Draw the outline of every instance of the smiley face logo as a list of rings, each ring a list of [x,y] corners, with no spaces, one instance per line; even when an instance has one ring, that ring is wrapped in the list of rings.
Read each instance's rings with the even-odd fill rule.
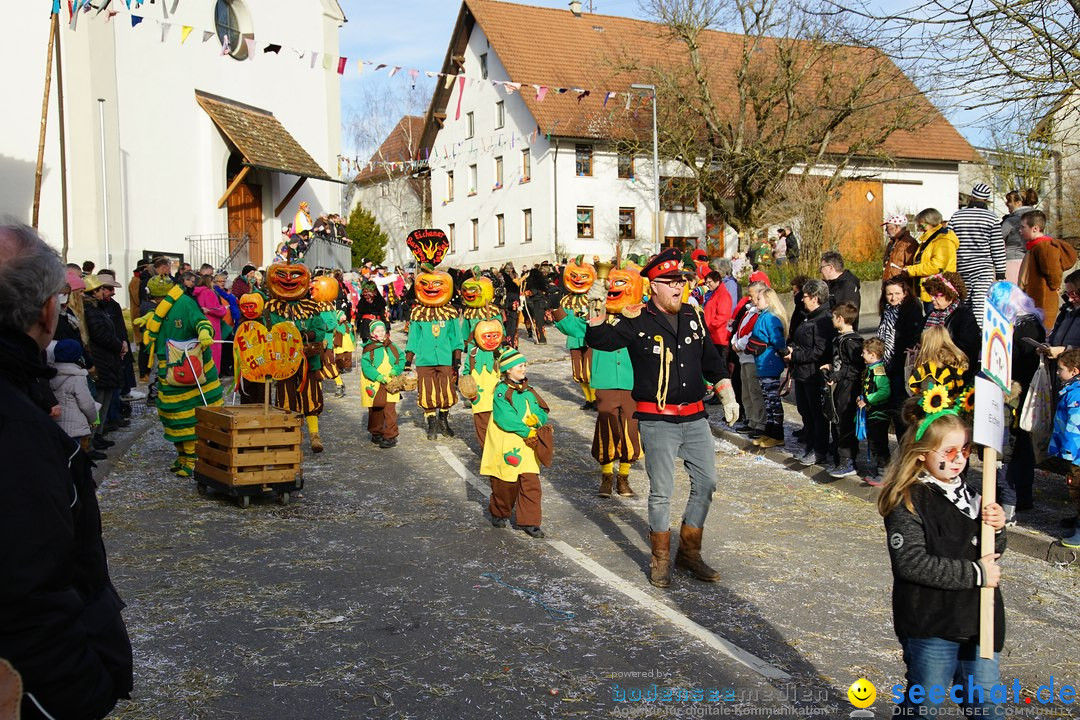
[[[876,688],[872,683],[864,678],[860,678],[851,685],[848,690],[848,696],[849,700],[854,707],[862,709],[871,706],[876,698]]]

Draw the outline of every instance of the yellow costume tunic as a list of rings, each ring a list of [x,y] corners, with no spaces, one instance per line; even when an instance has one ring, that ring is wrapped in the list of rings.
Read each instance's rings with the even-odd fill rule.
[[[361,393],[362,407],[369,408],[373,407],[376,397],[384,384],[373,378],[383,377],[388,379],[395,375],[400,375],[404,368],[404,355],[396,347],[392,350],[386,346],[380,346],[375,348],[373,353],[369,351],[363,352],[361,359],[362,380],[361,387]],[[387,392],[385,396],[385,403],[397,403],[400,399],[400,394],[392,394]],[[396,350],[398,361],[394,361]]]
[[[536,397],[529,388],[512,393],[512,402],[505,399],[509,387],[505,382],[501,382],[495,387],[492,420],[488,425],[480,468],[480,474],[499,478],[507,482],[517,482],[519,474],[528,473],[539,474],[540,468],[535,451],[526,445],[524,440],[547,421],[548,413],[541,408]]]

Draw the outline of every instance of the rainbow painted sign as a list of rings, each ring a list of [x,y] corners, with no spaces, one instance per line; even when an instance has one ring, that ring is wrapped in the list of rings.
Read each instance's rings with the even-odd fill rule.
[[[985,313],[982,334],[982,353],[981,357],[982,373],[989,379],[994,381],[1004,392],[1009,392],[1011,385],[1011,365],[1013,349],[1013,324],[988,301],[985,305]]]

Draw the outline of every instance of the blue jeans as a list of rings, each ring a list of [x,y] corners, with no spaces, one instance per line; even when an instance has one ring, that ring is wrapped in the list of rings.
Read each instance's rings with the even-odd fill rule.
[[[958,696],[965,714],[973,714],[982,718],[1005,717],[1005,705],[994,703],[990,696],[991,686],[1000,683],[999,664],[999,653],[994,653],[993,659],[980,658],[978,643],[960,643],[934,637],[930,638],[901,638],[904,660],[907,667],[906,684],[909,692],[913,685],[920,685],[927,691],[921,703],[913,703],[905,692],[905,701],[896,707],[895,716],[930,717],[951,714],[945,703],[951,705]],[[942,703],[932,703],[928,695],[930,687],[937,685],[947,690]],[[959,686],[954,692],[955,697],[950,697],[948,690],[953,685]]]
[[[650,487],[648,514],[650,529],[655,532],[667,532],[670,528],[670,504],[674,489],[675,458],[682,458],[690,479],[690,491],[682,522],[696,528],[703,528],[717,482],[714,440],[707,419],[702,418],[690,422],[679,423],[647,420],[639,421],[639,430]]]

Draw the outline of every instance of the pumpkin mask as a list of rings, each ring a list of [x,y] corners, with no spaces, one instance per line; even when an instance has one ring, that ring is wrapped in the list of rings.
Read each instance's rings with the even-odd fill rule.
[[[611,314],[619,314],[628,306],[641,303],[643,292],[642,279],[637,269],[628,268],[624,269],[612,269],[607,276],[608,288],[606,307],[607,312]]]
[[[446,272],[433,269],[430,265],[421,265],[421,271],[417,274],[414,287],[417,300],[424,306],[433,308],[445,306],[450,302],[453,292],[453,282],[451,276]]]
[[[263,296],[259,293],[248,293],[241,296],[238,303],[241,313],[246,320],[258,320],[262,318],[265,302]]]
[[[331,276],[324,275],[314,279],[311,284],[311,295],[312,299],[318,302],[336,302],[339,292],[339,285],[336,279]]]
[[[286,301],[300,300],[307,296],[310,284],[310,271],[304,264],[274,263],[268,269],[265,283],[271,296],[279,300]]]
[[[583,256],[579,255],[575,260],[568,263],[565,268],[563,274],[564,285],[569,293],[578,294],[584,294],[588,292],[597,278],[596,268],[591,264],[583,262]]]
[[[460,290],[463,303],[468,307],[473,308],[481,308],[487,306],[493,301],[494,295],[494,290],[493,285],[490,279],[482,276],[468,279],[462,282]]]
[[[493,351],[500,346],[504,337],[503,328],[501,322],[497,320],[485,320],[479,322],[474,329],[473,336],[476,343],[482,350],[489,351]]]

